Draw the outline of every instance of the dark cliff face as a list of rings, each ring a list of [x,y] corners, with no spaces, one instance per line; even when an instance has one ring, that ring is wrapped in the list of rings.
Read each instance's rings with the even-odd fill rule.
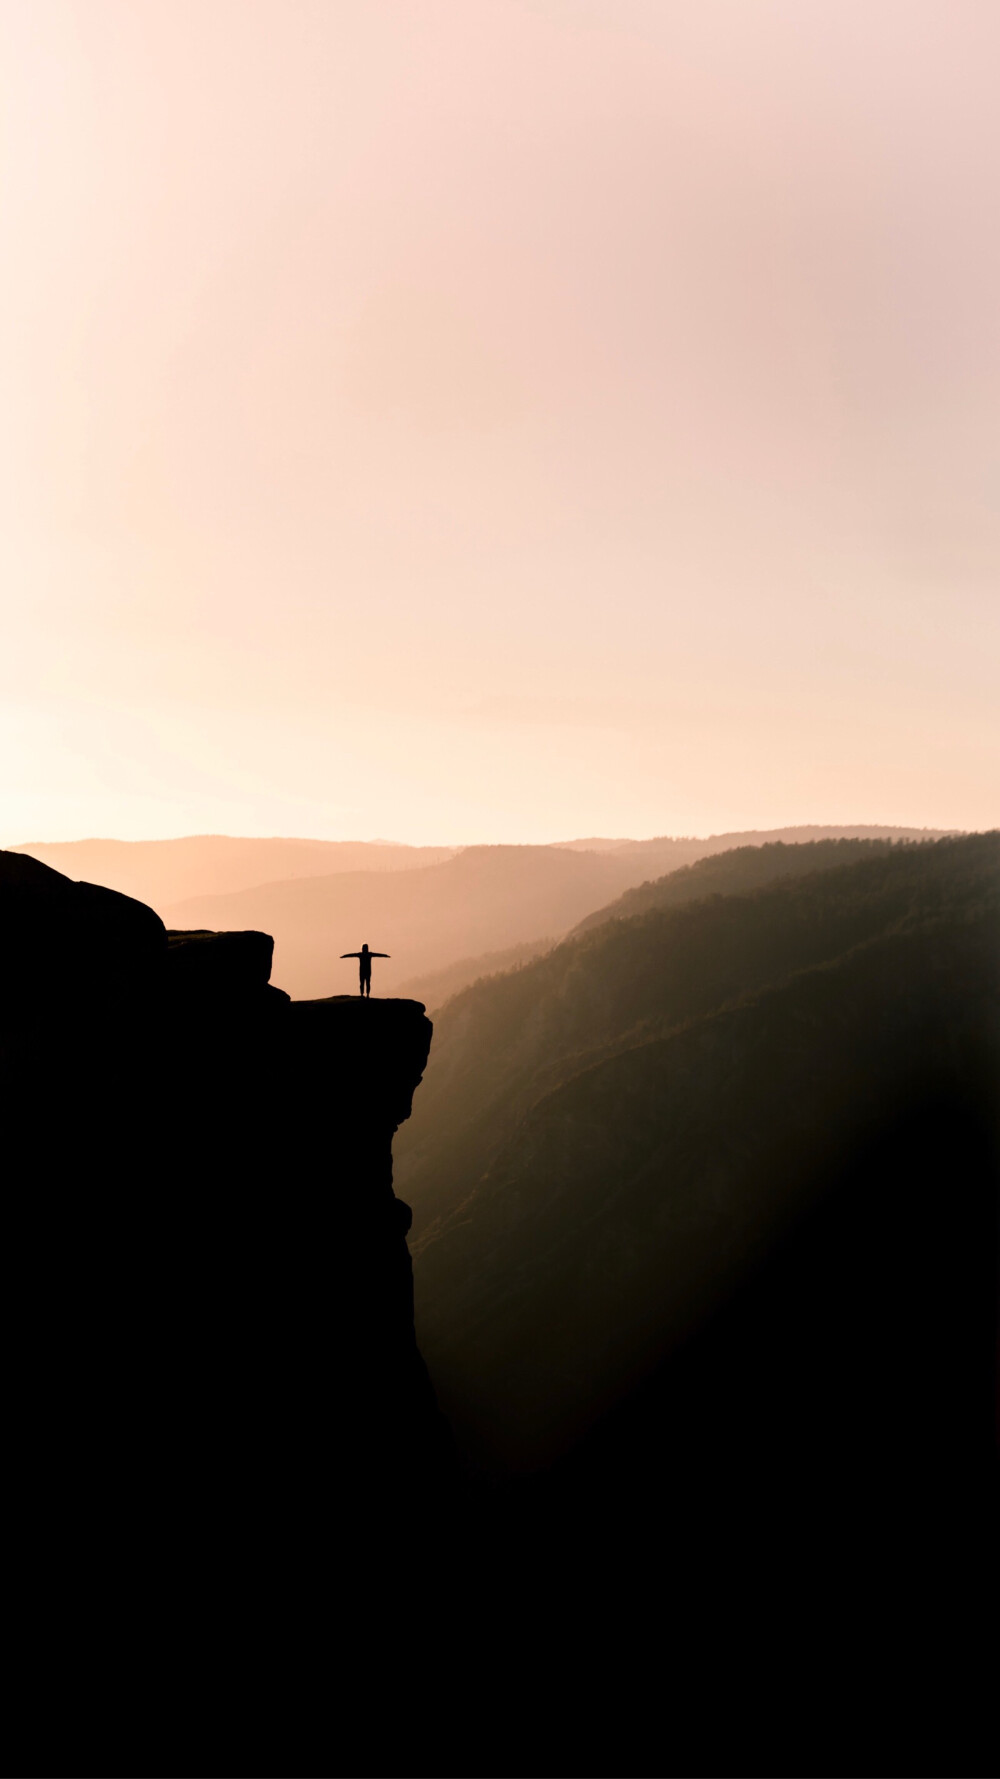
[[[125,896],[69,880],[24,856],[0,854],[0,899],[7,951],[0,1048],[6,1167],[3,1217],[9,1467],[25,1525],[60,1574],[100,1558],[114,1571],[166,1574],[174,1564],[258,1566],[310,1550],[391,1494],[438,1496],[450,1475],[450,1447],[414,1337],[407,1208],[393,1196],[391,1144],[426,1064],[432,1029],[419,1003],[341,997],[297,1004],[269,984],[272,941],[261,933],[167,933],[155,913]]]

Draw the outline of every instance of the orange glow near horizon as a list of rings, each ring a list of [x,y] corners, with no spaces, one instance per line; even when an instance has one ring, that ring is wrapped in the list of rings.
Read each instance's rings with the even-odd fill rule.
[[[954,0],[462,0],[0,0],[0,152],[3,167],[0,842],[215,832],[462,843],[871,821],[972,829],[1000,824],[1000,504],[998,500],[1000,115],[995,100],[1000,11]]]

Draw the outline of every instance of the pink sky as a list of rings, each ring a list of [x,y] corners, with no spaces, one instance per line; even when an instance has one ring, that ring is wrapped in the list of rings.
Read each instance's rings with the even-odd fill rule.
[[[1000,823],[1000,106],[1000,11],[991,0],[22,0],[0,0],[0,352],[2,356],[0,841],[219,832],[460,842],[717,830],[819,820],[985,827]]]

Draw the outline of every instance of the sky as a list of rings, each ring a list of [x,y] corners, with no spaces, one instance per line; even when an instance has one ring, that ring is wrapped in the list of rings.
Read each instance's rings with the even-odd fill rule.
[[[1000,105],[1000,7],[982,0],[0,0],[0,845],[97,835],[144,838],[203,832],[457,843],[723,831],[819,820],[978,828],[1000,825]]]

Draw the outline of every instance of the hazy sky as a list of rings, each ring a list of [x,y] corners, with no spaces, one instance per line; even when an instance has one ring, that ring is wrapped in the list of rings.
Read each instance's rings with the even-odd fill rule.
[[[0,599],[0,841],[207,831],[450,841],[709,831],[814,819],[981,827],[1000,823],[1000,9],[995,0],[0,0]]]

